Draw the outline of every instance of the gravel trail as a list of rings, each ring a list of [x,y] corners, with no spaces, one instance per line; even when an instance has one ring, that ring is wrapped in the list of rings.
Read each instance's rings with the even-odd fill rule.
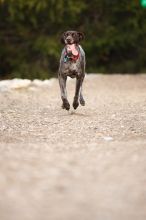
[[[69,112],[61,109],[60,93],[57,79],[52,79],[51,83],[39,86],[29,82],[27,87],[23,88],[19,87],[8,90],[2,90],[0,93],[0,220],[146,220],[146,75],[96,75],[92,74],[86,76],[84,87],[84,96],[86,103],[85,107],[79,107],[75,112],[72,108]],[[67,85],[70,104],[72,102],[74,93],[75,81],[70,79]]]

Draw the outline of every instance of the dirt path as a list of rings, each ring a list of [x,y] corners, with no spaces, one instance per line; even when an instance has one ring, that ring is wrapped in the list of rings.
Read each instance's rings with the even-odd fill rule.
[[[14,90],[0,93],[0,220],[146,220],[146,75],[127,76],[117,75],[108,76],[96,75],[91,75],[86,77],[84,88],[84,94],[86,101],[86,106],[79,108],[76,112],[72,110],[68,113],[60,108],[61,103],[59,89],[57,80],[54,80],[52,86],[45,88],[29,87],[28,89]],[[68,83],[69,100],[72,101],[74,89],[74,80],[70,80]]]

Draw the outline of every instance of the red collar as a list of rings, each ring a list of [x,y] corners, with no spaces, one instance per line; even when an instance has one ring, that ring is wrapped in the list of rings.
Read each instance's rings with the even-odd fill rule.
[[[78,61],[77,60],[79,57],[79,51],[77,55],[73,55],[72,53],[71,59],[74,61]]]

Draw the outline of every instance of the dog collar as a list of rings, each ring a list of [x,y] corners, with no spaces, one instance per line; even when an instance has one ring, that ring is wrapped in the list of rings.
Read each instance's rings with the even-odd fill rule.
[[[69,62],[67,61],[72,61],[76,62],[77,61],[79,57],[79,52],[77,55],[73,55],[73,53],[70,57],[67,53],[66,51],[64,58],[64,63]]]

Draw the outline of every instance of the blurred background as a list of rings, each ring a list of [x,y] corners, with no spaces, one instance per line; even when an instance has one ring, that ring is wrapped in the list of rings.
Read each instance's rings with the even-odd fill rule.
[[[120,1],[114,0],[77,0],[0,0],[0,79],[16,78],[27,78],[31,79],[38,78],[43,79],[57,76],[58,67],[61,50],[63,46],[60,42],[60,36],[64,31],[73,29],[84,32],[85,36],[85,40],[81,43],[86,53],[87,61],[87,65],[86,72],[91,73],[139,73],[146,72],[146,9],[144,8],[139,0],[133,0],[129,1],[125,0]]]

